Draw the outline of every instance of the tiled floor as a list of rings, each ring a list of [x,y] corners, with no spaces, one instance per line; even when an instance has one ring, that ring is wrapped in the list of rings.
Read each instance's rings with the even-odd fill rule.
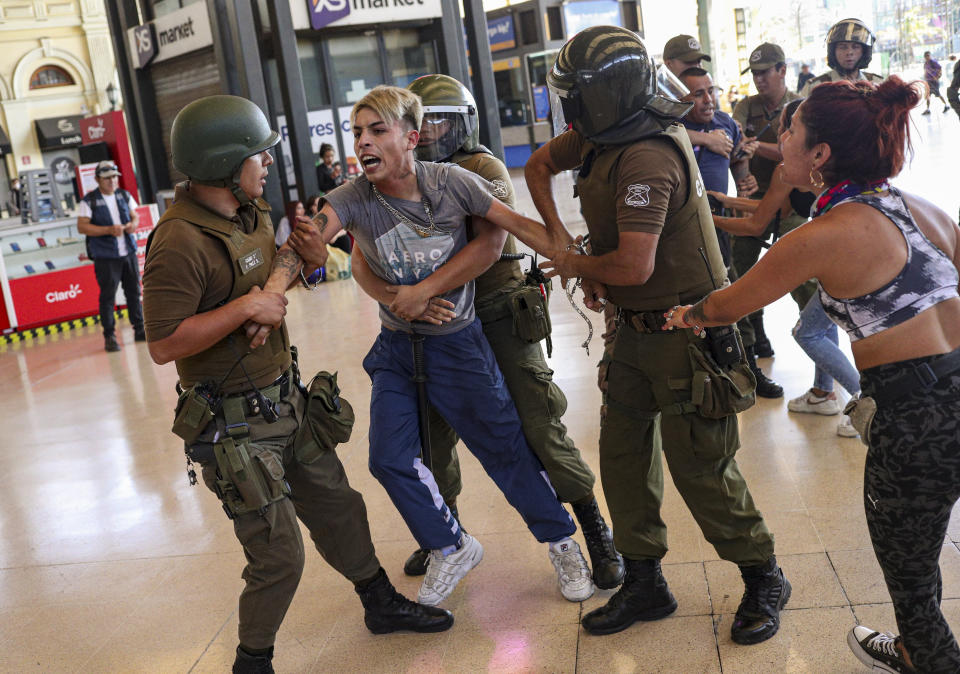
[[[90,328],[0,347],[0,417],[4,439],[0,458],[0,672],[222,672],[228,670],[236,641],[236,608],[243,558],[215,498],[201,487],[188,487],[180,445],[169,432],[174,399],[174,367],[156,367],[124,323],[122,353],[105,354],[97,329]],[[370,671],[723,672],[865,672],[845,646],[844,633],[858,621],[892,630],[892,612],[866,532],[860,497],[864,448],[857,440],[835,436],[836,419],[788,414],[783,400],[763,400],[741,416],[743,448],[737,457],[777,540],[777,553],[795,589],[778,635],[764,644],[745,648],[731,643],[728,628],[743,588],[734,565],[718,560],[671,485],[667,487],[663,512],[672,544],[663,569],[680,604],[674,616],[606,637],[587,636],[577,625],[580,617],[610,596],[602,591],[579,606],[560,597],[544,546],[537,544],[467,452],[462,453],[466,488],[459,505],[466,526],[485,543],[486,557],[446,602],[456,616],[455,628],[443,634],[373,636],[363,627],[361,607],[350,586],[311,551],[301,587],[279,634],[275,664],[280,672]],[[353,440],[338,450],[353,484],[365,495],[379,557],[402,592],[414,596],[419,582],[403,577],[400,565],[414,546],[400,518],[366,467],[366,431],[369,385],[359,363],[378,328],[375,308],[350,281],[325,284],[316,292],[292,291],[289,319],[293,339],[302,349],[303,370],[337,369],[345,392],[359,412]],[[600,340],[595,336],[589,358],[579,346],[587,328],[559,292],[553,294],[554,354],[551,364],[571,403],[564,421],[589,462],[596,470],[599,396],[594,384]],[[959,200],[946,148],[960,144],[960,123],[952,117],[920,118],[917,159],[901,181],[955,213]],[[762,364],[792,397],[810,384],[813,368],[789,336],[797,311],[788,297],[768,310],[767,324],[777,355]],[[955,626],[960,620],[960,519],[943,547],[944,608]],[[569,183],[557,190],[566,199]]]

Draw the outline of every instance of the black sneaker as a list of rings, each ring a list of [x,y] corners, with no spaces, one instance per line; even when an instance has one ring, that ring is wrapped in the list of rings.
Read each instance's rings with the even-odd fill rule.
[[[405,562],[403,569],[405,575],[414,577],[421,576],[425,574],[430,555],[430,550],[419,548],[412,553]]]
[[[110,352],[117,352],[121,350],[115,336],[111,335],[112,336],[105,337],[105,342],[104,347],[105,351]]]
[[[764,564],[749,566],[739,566],[745,586],[745,591],[731,627],[731,635],[734,642],[743,645],[749,645],[759,643],[773,637],[780,628],[780,612],[787,603],[793,589],[777,563],[774,555]]]
[[[931,113],[929,109],[929,108],[920,114],[925,115],[930,115]]]
[[[889,633],[881,633],[866,627],[858,625],[848,633],[847,642],[851,650],[860,661],[874,671],[893,673],[908,673],[916,671],[907,665],[898,647],[900,639]]]
[[[134,342],[145,342],[147,338],[145,332],[142,328],[141,330],[134,330]]]

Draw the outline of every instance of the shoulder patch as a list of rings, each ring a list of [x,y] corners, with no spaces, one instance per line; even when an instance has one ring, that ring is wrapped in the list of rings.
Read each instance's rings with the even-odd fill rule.
[[[492,194],[499,199],[503,199],[507,197],[509,193],[508,187],[505,181],[502,179],[497,178],[490,181],[492,188]]]
[[[649,194],[650,186],[642,184],[634,184],[628,186],[625,201],[626,205],[634,207],[643,207],[649,205]]]

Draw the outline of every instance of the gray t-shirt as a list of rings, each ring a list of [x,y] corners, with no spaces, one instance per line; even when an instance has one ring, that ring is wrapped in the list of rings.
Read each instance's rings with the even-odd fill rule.
[[[428,276],[467,244],[466,218],[471,215],[485,216],[493,199],[491,185],[478,175],[454,165],[417,161],[416,172],[420,190],[432,207],[434,224],[441,231],[425,237],[390,213],[377,199],[368,180],[362,176],[331,191],[325,197],[347,231],[353,235],[373,272],[387,282],[396,285],[414,285]],[[396,330],[429,334],[449,334],[464,328],[474,320],[474,282],[470,282],[446,293],[442,297],[455,305],[456,318],[441,326],[403,321],[380,304],[380,318],[386,327]],[[382,196],[391,206],[418,225],[428,228],[429,222],[423,203]]]

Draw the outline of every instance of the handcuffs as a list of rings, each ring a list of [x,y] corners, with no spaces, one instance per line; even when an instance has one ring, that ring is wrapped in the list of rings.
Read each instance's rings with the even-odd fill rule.
[[[587,315],[580,308],[576,303],[574,296],[575,291],[582,286],[582,277],[568,279],[564,289],[566,295],[571,305],[587,324],[588,328],[588,335],[585,341],[581,344],[589,357],[589,344],[592,339],[594,331],[592,323]],[[565,249],[579,255],[588,255],[582,239],[567,245]],[[596,298],[605,308],[607,302],[606,298]]]

